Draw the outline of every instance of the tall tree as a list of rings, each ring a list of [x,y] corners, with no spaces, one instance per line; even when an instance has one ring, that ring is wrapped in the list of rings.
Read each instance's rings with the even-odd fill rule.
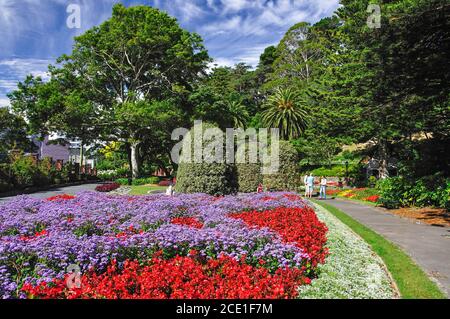
[[[343,5],[338,11],[338,15],[343,21],[343,31],[347,36],[346,48],[355,54],[353,77],[344,80],[352,83],[357,90],[353,90],[354,103],[358,103],[364,116],[361,120],[365,123],[366,135],[372,137],[377,143],[379,156],[381,164],[380,177],[388,176],[387,164],[391,153],[392,145],[412,138],[414,134],[423,134],[432,133],[435,137],[448,135],[444,124],[448,118],[448,89],[444,83],[448,83],[449,65],[441,61],[448,61],[449,44],[448,29],[449,4],[444,1],[437,0],[429,1],[418,0],[412,1],[401,0],[388,2],[381,5],[382,20],[380,29],[371,29],[367,24],[367,7],[370,1],[342,0]]]
[[[131,168],[133,177],[138,177],[140,173],[140,157],[142,144],[149,134],[161,127],[166,128],[172,125],[164,125],[173,118],[157,117],[155,112],[173,114],[174,105],[187,114],[190,110],[187,97],[199,75],[205,72],[209,58],[199,35],[183,30],[174,18],[156,9],[145,6],[125,7],[119,3],[113,7],[112,17],[99,26],[93,28],[76,38],[72,53],[61,57],[58,62],[62,65],[52,70],[54,83],[63,83],[63,88],[70,82],[73,89],[69,96],[65,95],[62,111],[59,106],[48,107],[50,114],[58,110],[60,124],[71,118],[71,110],[78,105],[83,106],[81,112],[86,111],[93,119],[85,128],[94,128],[99,131],[97,137],[105,141],[123,141],[129,150]],[[163,137],[170,140],[170,132]],[[163,103],[170,99],[172,103]]]
[[[308,121],[308,115],[305,106],[305,102],[296,92],[289,89],[278,89],[275,94],[269,97],[265,105],[265,109],[262,114],[263,123],[270,128],[280,128],[280,137],[286,140],[300,137],[300,136],[306,129]]]

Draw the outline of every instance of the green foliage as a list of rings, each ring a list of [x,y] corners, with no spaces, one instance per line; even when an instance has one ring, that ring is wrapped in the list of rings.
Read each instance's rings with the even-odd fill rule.
[[[276,174],[267,174],[263,175],[263,182],[264,186],[271,190],[276,191],[296,191],[300,185],[300,179],[299,160],[298,153],[294,146],[290,142],[284,141],[280,141],[279,160],[280,167]]]
[[[141,178],[135,179],[132,181],[132,185],[135,186],[139,186],[151,184],[158,184],[160,180],[158,177],[150,177],[148,178]]]
[[[80,237],[85,236],[90,237],[94,235],[101,236],[104,232],[91,221],[87,221],[72,232],[78,237]]]
[[[196,163],[194,161],[194,133],[190,136],[186,137],[184,143],[180,162],[177,174],[177,178],[176,191],[182,193],[204,193],[212,195],[224,195],[236,193],[238,186],[236,176],[236,169],[235,165],[224,163],[224,157],[220,163],[214,162],[210,156],[214,156],[216,154],[206,154],[203,152],[201,160]],[[214,129],[214,125],[203,123],[203,133],[207,129]],[[202,147],[203,151],[209,146],[211,141],[204,139]],[[189,142],[191,146],[191,157],[188,152]],[[225,149],[224,145],[219,145],[223,150],[225,155]],[[200,130],[199,126],[194,126],[194,130]]]
[[[276,90],[275,94],[270,96],[266,102],[264,111],[262,113],[262,120],[264,125],[269,128],[279,128],[281,138],[286,140],[299,137],[306,129],[308,121],[307,113],[304,105],[305,103],[296,92],[290,89],[282,89],[280,88]]]
[[[116,179],[114,182],[119,184],[122,185],[128,185],[129,183],[129,182],[128,178],[119,178],[120,179]]]
[[[102,180],[107,181],[112,181],[116,179],[121,178],[128,176],[129,172],[129,169],[127,168],[119,168],[117,169],[101,171],[99,170],[97,174],[97,177]]]
[[[337,177],[345,177],[346,171],[346,170],[345,166],[340,166],[336,165],[329,168],[327,167],[322,167],[312,170],[312,174],[315,176]]]
[[[27,125],[23,118],[11,113],[8,108],[4,107],[0,107],[0,153],[6,154],[9,150],[13,149],[17,149],[26,151],[30,150],[31,144],[27,137]]]
[[[33,185],[34,181],[36,181],[39,174],[38,168],[33,162],[32,158],[20,155],[18,156],[14,156],[11,163],[11,170],[14,177],[14,182],[18,188],[22,188]]]
[[[439,174],[428,176],[415,180],[408,179],[403,177],[396,177],[380,180],[377,185],[377,188],[380,194],[380,203],[389,208],[397,208],[403,206],[415,206],[419,207],[432,206],[449,209],[450,205],[450,179],[446,178]]]
[[[245,153],[245,163],[240,163],[236,160],[236,168],[238,184],[239,188],[239,192],[246,193],[251,193],[256,192],[259,185],[263,183],[263,178],[261,170],[262,166],[258,159],[256,162],[258,163],[251,163],[251,159],[249,157],[248,146]]]

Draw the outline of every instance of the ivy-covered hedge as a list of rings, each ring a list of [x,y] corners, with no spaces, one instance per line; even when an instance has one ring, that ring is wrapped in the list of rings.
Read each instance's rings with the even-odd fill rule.
[[[263,183],[266,188],[270,190],[277,191],[296,191],[300,185],[299,162],[299,155],[296,149],[290,142],[284,141],[280,141],[280,149],[279,153],[280,157],[279,162],[280,165],[278,173],[274,174],[269,174],[263,175]]]
[[[218,196],[236,193],[238,189],[237,180],[236,166],[232,164],[222,163],[208,163],[208,158],[203,154],[201,163],[194,163],[194,138],[193,134],[187,138],[183,147],[182,154],[177,174],[177,178],[176,191],[182,193],[203,193]],[[192,162],[188,161],[187,143],[191,143]],[[207,129],[212,129],[216,127],[207,123],[203,123],[203,132]],[[204,151],[208,145],[208,141],[204,139],[202,147]],[[225,155],[225,145],[223,145],[223,150]],[[200,129],[198,126],[194,129]]]

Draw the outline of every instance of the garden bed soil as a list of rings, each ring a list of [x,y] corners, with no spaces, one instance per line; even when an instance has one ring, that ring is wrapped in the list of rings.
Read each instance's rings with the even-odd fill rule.
[[[393,210],[389,210],[390,213],[403,217],[416,220],[421,222],[427,224],[435,226],[444,226],[450,227],[450,214],[446,209],[436,208],[427,207],[425,208],[402,208]]]

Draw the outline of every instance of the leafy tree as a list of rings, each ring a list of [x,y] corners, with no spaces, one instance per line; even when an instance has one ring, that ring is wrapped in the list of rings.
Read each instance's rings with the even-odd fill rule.
[[[177,115],[191,111],[187,101],[187,97],[199,75],[204,72],[209,61],[208,55],[203,46],[200,36],[183,30],[174,18],[154,8],[143,6],[138,6],[127,8],[119,4],[113,7],[112,17],[100,25],[89,30],[75,39],[74,49],[71,54],[62,56],[59,60],[61,67],[52,69],[53,80],[46,85],[39,83],[19,87],[15,104],[32,115],[36,114],[36,120],[32,123],[46,123],[49,117],[54,119],[59,129],[71,133],[73,127],[74,135],[83,134],[83,130],[77,125],[73,126],[73,122],[81,121],[86,124],[81,127],[92,132],[88,134],[104,141],[121,141],[127,146],[133,177],[138,177],[140,172],[142,146],[145,141],[154,137],[170,140],[167,129],[173,126],[174,119],[189,118]],[[39,93],[43,88],[49,89],[50,97]],[[59,98],[57,91],[62,87],[65,93],[63,98]],[[185,119],[178,124],[185,124]]]
[[[11,113],[8,108],[4,107],[0,109],[0,154],[7,154],[10,150],[17,149],[26,151],[30,150],[31,143],[27,136],[27,125],[23,118]]]

